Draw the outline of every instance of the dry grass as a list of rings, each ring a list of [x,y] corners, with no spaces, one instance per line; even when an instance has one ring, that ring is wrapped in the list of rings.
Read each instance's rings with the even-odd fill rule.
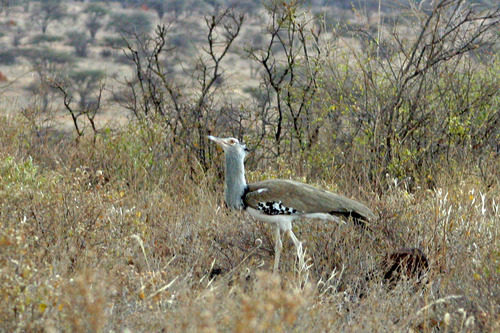
[[[292,244],[286,239],[279,277],[270,274],[273,257],[272,233],[266,225],[254,222],[247,216],[227,211],[223,204],[221,174],[216,168],[205,173],[178,157],[164,157],[147,148],[138,131],[130,129],[112,138],[103,139],[95,144],[83,141],[78,144],[66,139],[46,140],[34,134],[22,120],[2,118],[0,138],[0,256],[2,280],[0,284],[0,325],[4,331],[162,331],[230,331],[245,332],[268,331],[499,331],[499,199],[497,182],[489,188],[473,177],[454,174],[435,175],[439,188],[408,193],[402,185],[393,184],[383,196],[375,197],[368,186],[360,190],[365,202],[382,216],[372,226],[374,232],[372,237],[349,223],[342,226],[301,220],[295,227],[297,236],[305,241],[306,261],[301,268],[297,265]],[[423,283],[405,278],[393,287],[383,283],[379,265],[386,254],[401,247],[418,247],[428,255],[431,268]],[[324,179],[322,186],[348,188],[350,184],[336,184]],[[266,178],[266,174],[254,172],[252,178]]]

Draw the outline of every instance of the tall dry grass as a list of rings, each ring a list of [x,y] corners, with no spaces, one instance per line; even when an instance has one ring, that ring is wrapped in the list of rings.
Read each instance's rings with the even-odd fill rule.
[[[67,137],[35,131],[21,119],[2,118],[0,129],[0,255],[2,279],[0,285],[0,326],[3,331],[208,331],[411,331],[415,332],[454,331],[499,331],[499,198],[497,170],[489,169],[497,181],[485,183],[463,164],[460,170],[444,170],[435,176],[433,189],[407,190],[404,185],[388,178],[388,190],[380,195],[373,192],[369,186],[348,181],[357,178],[345,169],[329,175],[327,170],[315,184],[361,199],[381,217],[371,225],[373,232],[370,236],[350,223],[339,225],[310,220],[297,222],[293,230],[306,247],[305,261],[298,265],[291,242],[286,239],[279,275],[272,275],[273,245],[271,229],[246,215],[228,211],[222,202],[221,155],[213,161],[214,167],[205,173],[182,154],[167,156],[139,128],[131,126],[94,143],[83,140],[77,143]],[[405,277],[395,285],[385,284],[381,264],[386,254],[403,247],[415,247],[423,250],[430,262],[430,270],[422,281]],[[277,176],[302,178],[298,170],[279,163],[263,171],[255,170],[248,176],[253,180]]]

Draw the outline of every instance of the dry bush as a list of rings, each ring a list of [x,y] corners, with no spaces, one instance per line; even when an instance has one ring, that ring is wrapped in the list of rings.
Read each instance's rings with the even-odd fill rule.
[[[368,205],[378,211],[380,218],[370,225],[372,232],[362,230],[350,223],[339,225],[314,220],[297,222],[294,231],[305,242],[306,262],[298,266],[292,243],[286,238],[279,277],[270,274],[273,258],[272,233],[267,225],[253,222],[248,216],[228,211],[223,205],[221,176],[214,170],[204,173],[198,165],[188,165],[183,156],[161,156],[161,145],[149,141],[150,135],[133,126],[107,138],[75,141],[63,138],[58,142],[39,139],[22,120],[2,118],[0,198],[2,226],[0,235],[2,282],[1,326],[7,330],[38,330],[101,331],[129,329],[133,331],[207,331],[226,330],[237,331],[412,330],[418,332],[441,330],[493,331],[498,328],[499,309],[495,298],[498,293],[498,184],[487,186],[480,177],[455,175],[459,182],[450,184],[448,176],[435,175],[437,190],[408,192],[403,184],[390,180],[389,190],[376,198],[367,187],[358,189]],[[430,260],[430,270],[421,280],[405,277],[395,285],[383,279],[383,260],[387,254],[402,247],[421,248]],[[328,188],[348,188],[325,180],[321,185]],[[254,171],[250,176],[254,179],[267,178],[266,173]]]

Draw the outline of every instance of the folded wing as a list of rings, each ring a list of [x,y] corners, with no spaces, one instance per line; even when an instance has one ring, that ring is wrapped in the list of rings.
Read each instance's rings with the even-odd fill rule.
[[[368,221],[376,216],[369,208],[356,201],[343,196],[326,191],[300,182],[289,180],[281,180],[277,179],[248,184],[248,191],[244,198],[245,205],[259,210],[259,204],[266,203],[276,203],[280,202],[283,206],[296,210],[298,214],[326,213],[334,215],[352,216],[355,219],[360,219]]]

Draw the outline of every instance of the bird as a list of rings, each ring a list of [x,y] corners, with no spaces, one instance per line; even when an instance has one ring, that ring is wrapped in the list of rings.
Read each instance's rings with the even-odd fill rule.
[[[289,235],[296,248],[299,259],[302,254],[302,244],[292,231],[292,222],[297,219],[304,218],[314,218],[341,223],[342,221],[339,217],[351,217],[355,222],[362,224],[375,218],[375,214],[367,207],[361,203],[354,200],[298,181],[283,179],[271,179],[249,184],[246,180],[244,163],[248,150],[245,144],[233,137],[221,138],[209,135],[208,138],[221,147],[225,155],[225,202],[230,209],[247,212],[256,220],[266,222],[274,227],[275,239],[274,249],[275,255],[273,273],[277,273],[282,249],[281,232]]]

